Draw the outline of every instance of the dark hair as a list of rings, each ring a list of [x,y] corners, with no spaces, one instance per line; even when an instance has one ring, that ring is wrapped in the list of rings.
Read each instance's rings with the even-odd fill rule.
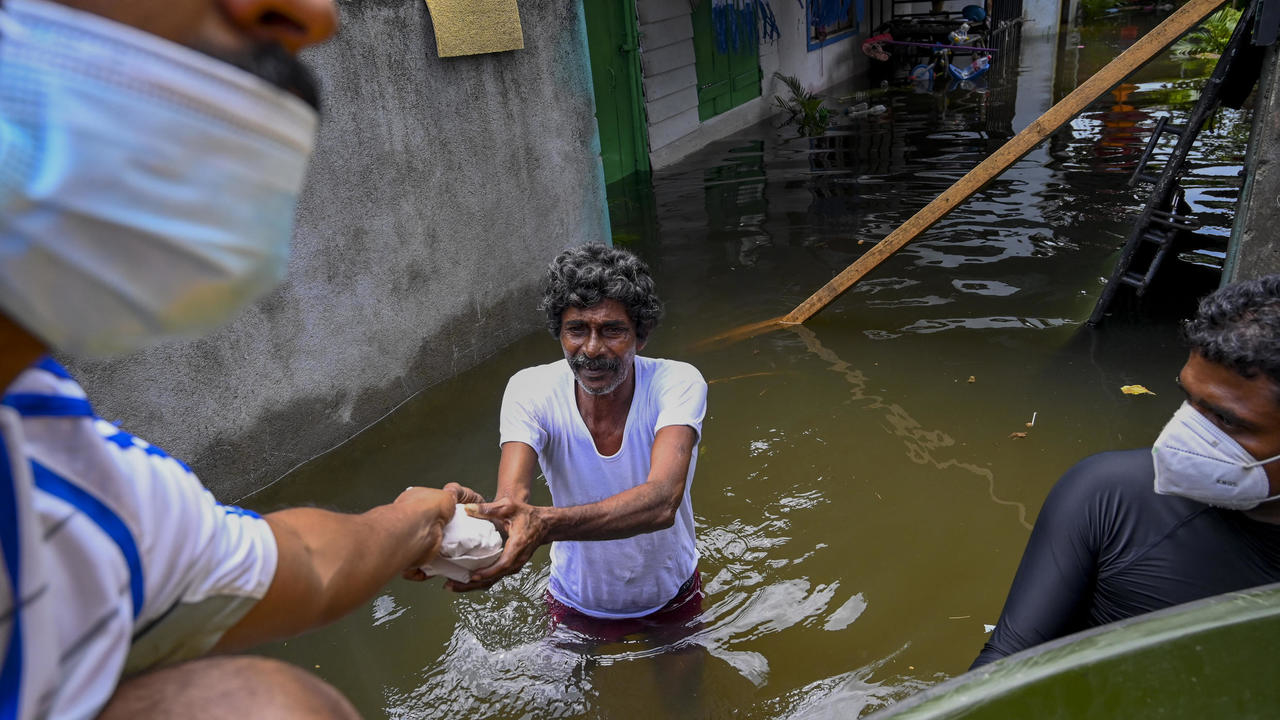
[[[1280,275],[1274,274],[1220,288],[1202,300],[1194,317],[1185,322],[1183,329],[1184,338],[1192,349],[1207,360],[1230,369],[1249,379],[1264,374],[1280,385]]]
[[[563,312],[570,306],[582,308],[592,307],[606,299],[616,300],[624,306],[636,329],[637,339],[644,340],[657,325],[662,315],[662,305],[656,294],[653,280],[646,265],[630,252],[600,244],[589,244],[565,250],[549,264],[543,296],[538,308],[546,313],[547,327],[553,336],[559,337]]]

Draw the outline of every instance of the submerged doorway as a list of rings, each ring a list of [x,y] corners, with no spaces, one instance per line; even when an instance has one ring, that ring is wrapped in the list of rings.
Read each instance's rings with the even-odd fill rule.
[[[583,0],[585,18],[605,182],[610,183],[638,172],[649,172],[647,132],[644,113],[635,0],[608,1]]]

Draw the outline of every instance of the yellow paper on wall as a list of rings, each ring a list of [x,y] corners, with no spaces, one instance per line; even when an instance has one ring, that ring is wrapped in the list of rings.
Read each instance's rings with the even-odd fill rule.
[[[439,57],[451,57],[523,49],[523,36],[516,0],[426,0],[434,27]]]

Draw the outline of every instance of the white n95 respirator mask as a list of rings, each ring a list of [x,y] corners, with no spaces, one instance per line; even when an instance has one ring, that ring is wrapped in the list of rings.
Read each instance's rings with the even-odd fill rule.
[[[1208,505],[1235,510],[1249,510],[1264,502],[1280,496],[1271,496],[1269,482],[1263,465],[1280,459],[1280,455],[1258,461],[1234,440],[1188,403],[1184,402],[1163,429],[1152,448],[1155,473],[1155,493],[1182,496]]]
[[[55,348],[78,356],[99,357],[128,353],[164,340],[197,336],[219,326],[281,281],[285,270],[295,207],[314,139],[318,116],[308,104],[247,72],[209,56],[104,18],[40,0],[7,0],[0,11],[0,310]]]

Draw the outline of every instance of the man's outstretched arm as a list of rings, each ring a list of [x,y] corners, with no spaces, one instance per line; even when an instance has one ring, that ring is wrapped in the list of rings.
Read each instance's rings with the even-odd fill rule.
[[[688,470],[698,436],[692,427],[681,425],[663,427],[657,431],[651,455],[651,470],[645,483],[595,503],[561,508],[552,507],[532,508],[545,526],[544,543],[559,540],[606,540],[623,538],[670,527],[683,498]]]
[[[438,551],[444,526],[453,515],[456,499],[453,493],[426,488],[409,488],[394,502],[355,516],[311,508],[294,508],[266,515],[277,545],[277,569],[266,595],[239,622],[224,634],[213,650],[231,653],[268,641],[290,637],[338,619],[373,596],[388,580],[405,571],[428,563]]]
[[[451,589],[462,591],[486,587],[503,576],[517,572],[543,543],[561,540],[606,540],[623,538],[670,527],[684,495],[687,474],[697,440],[697,432],[685,424],[661,427],[655,435],[649,475],[645,483],[594,503],[567,507],[536,506],[528,504],[529,487],[537,460],[534,448],[520,442],[504,443],[499,470],[499,483],[494,502],[478,505],[471,515],[492,520],[505,528],[507,539],[503,555],[496,564],[473,573],[471,583],[448,583]]]

